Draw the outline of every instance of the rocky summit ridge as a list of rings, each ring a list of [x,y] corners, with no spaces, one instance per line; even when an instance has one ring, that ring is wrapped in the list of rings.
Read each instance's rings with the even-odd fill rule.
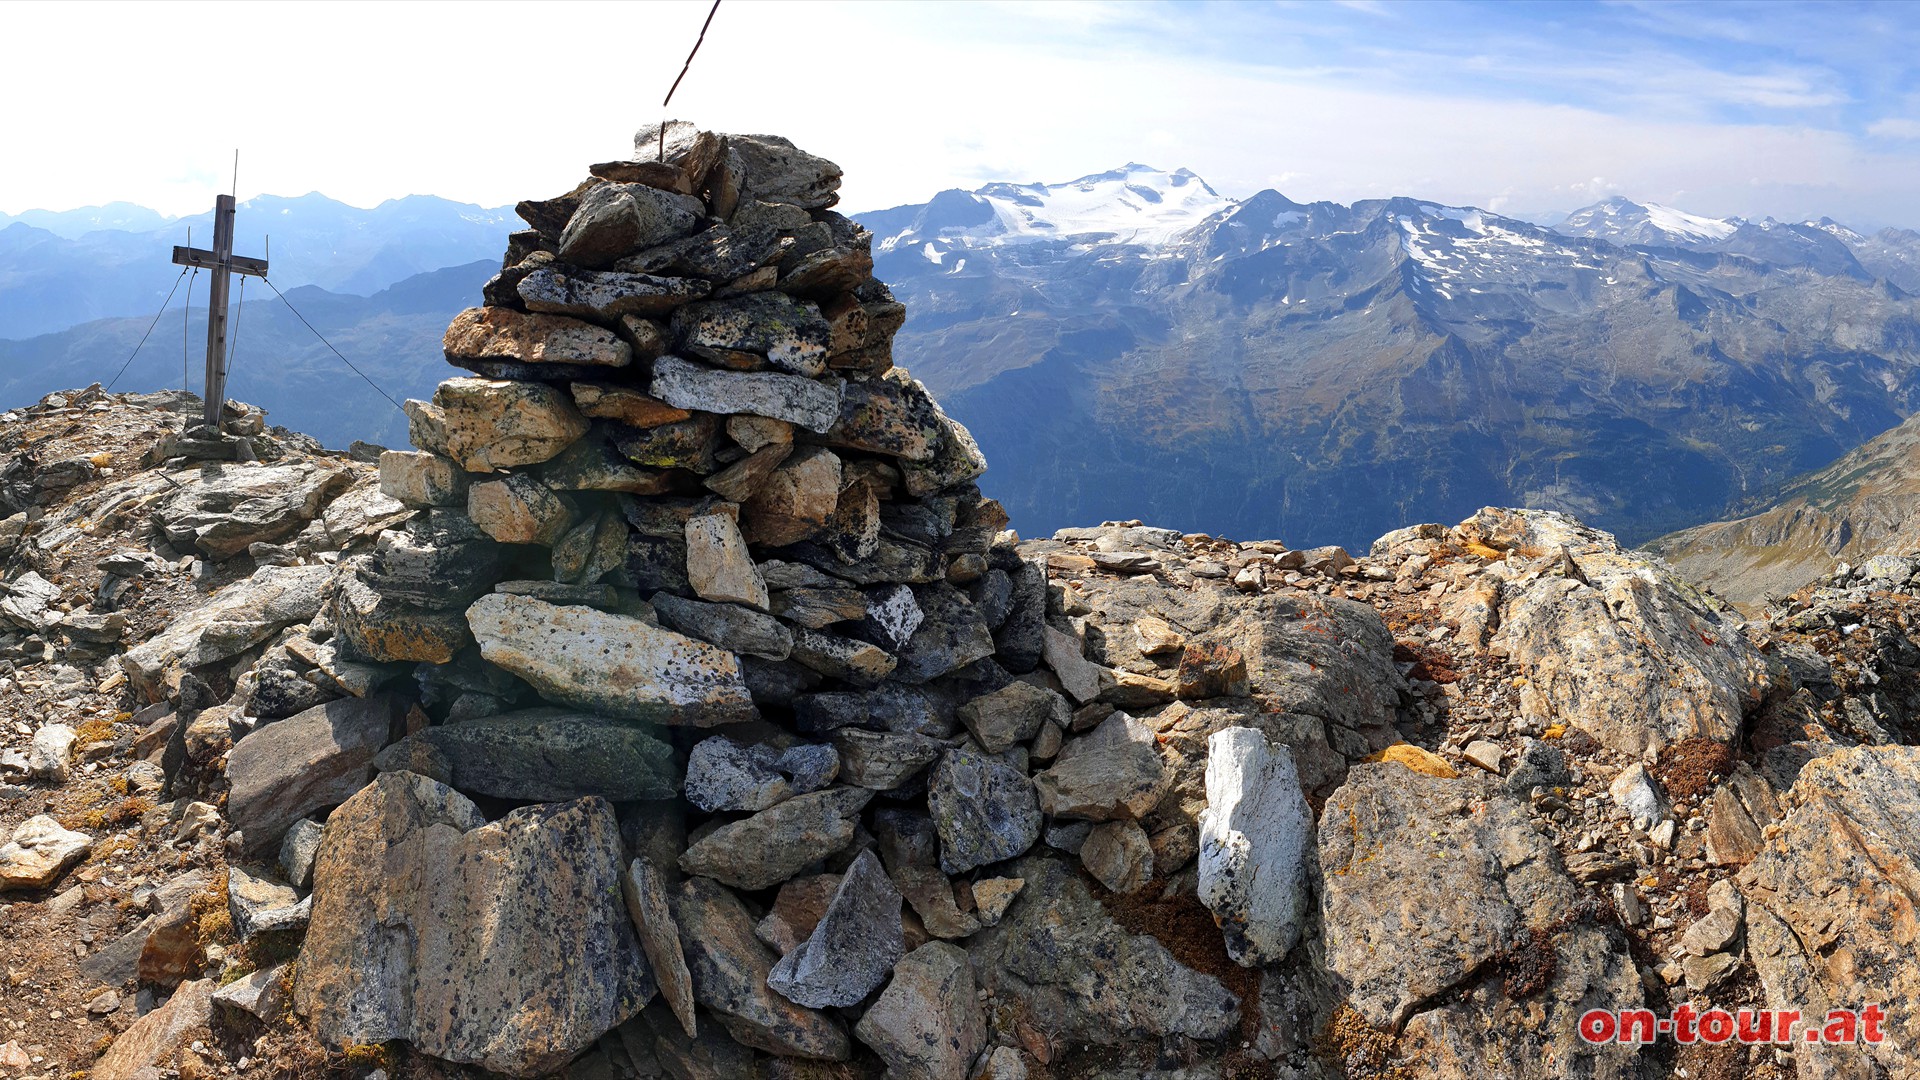
[[[526,202],[502,271],[445,333],[447,359],[467,372],[407,407],[414,449],[333,454],[232,402],[223,439],[175,437],[184,399],[73,391],[0,417],[0,674],[0,1076],[33,1080],[246,1076],[784,1078],[1913,1076],[1912,812],[1920,803],[1920,654],[1910,644],[1917,559],[1805,590],[1753,622],[1651,558],[1561,514],[1500,508],[1387,534],[1364,553],[1220,539],[1117,520],[1022,541],[976,485],[987,461],[889,350],[905,312],[871,272],[870,236],[832,211],[839,169],[773,136],[720,136],[673,123],[559,198]],[[1587,1008],[1668,1008],[1890,1004],[1890,1043],[1868,1047],[1587,1044],[1574,1023]]]

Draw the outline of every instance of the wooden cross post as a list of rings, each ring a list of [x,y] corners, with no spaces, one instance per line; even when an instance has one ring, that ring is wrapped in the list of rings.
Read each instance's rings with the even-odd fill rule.
[[[205,383],[204,424],[217,437],[224,401],[230,273],[265,277],[268,269],[267,260],[236,256],[232,252],[236,201],[232,195],[220,195],[216,198],[213,250],[174,246],[172,260],[173,264],[210,269],[211,273]]]

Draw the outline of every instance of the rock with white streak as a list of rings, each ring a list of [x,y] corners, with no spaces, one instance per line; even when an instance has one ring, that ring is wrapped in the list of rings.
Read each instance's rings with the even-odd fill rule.
[[[1232,726],[1209,737],[1205,781],[1208,807],[1200,815],[1199,896],[1221,926],[1229,956],[1244,966],[1255,967],[1279,963],[1299,940],[1310,894],[1308,856],[1313,842],[1313,817],[1302,791],[1290,748],[1273,742],[1256,729]]]

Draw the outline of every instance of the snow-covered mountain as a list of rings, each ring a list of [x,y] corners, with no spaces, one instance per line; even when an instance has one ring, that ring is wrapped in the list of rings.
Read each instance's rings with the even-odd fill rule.
[[[1691,245],[1725,240],[1736,232],[1741,223],[1738,219],[1716,219],[1653,203],[1638,203],[1617,196],[1574,212],[1553,228],[1566,235],[1608,240],[1618,245]]]
[[[1234,205],[1186,168],[1170,172],[1131,162],[1121,168],[1057,184],[992,184],[972,192],[953,190],[941,192],[923,206],[899,208],[862,215],[860,220],[875,232],[875,252],[892,252],[918,248],[925,259],[940,266],[948,253],[964,248],[1059,241],[1086,246],[1162,247],[1217,212]]]
[[[1920,411],[1920,236],[1887,231],[1865,239],[1833,222],[1743,221],[1615,198],[1549,227],[1480,209],[1411,198],[1299,203],[1275,191],[1226,199],[1194,174],[1133,166],[1063,184],[998,185],[855,217],[874,233],[877,271],[910,310],[896,356],[933,387],[997,465],[983,482],[1026,532],[1149,512],[1160,524],[1230,536],[1277,536],[1292,543],[1362,543],[1419,515],[1443,520],[1491,503],[1568,509],[1633,541],[1720,516]]]

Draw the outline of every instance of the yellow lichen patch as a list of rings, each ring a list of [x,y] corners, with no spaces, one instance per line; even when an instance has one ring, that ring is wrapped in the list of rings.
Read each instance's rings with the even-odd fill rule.
[[[1386,761],[1400,764],[1414,771],[1425,775],[1449,779],[1458,778],[1459,773],[1443,759],[1428,751],[1409,743],[1398,743],[1368,756],[1364,760],[1368,762]]]
[[[74,729],[78,745],[83,747],[96,743],[113,739],[113,722],[100,718],[93,718],[84,722]]]
[[[1554,724],[1547,727],[1543,733],[1543,737],[1547,739],[1557,739],[1563,737],[1567,730],[1567,725],[1563,724]]]
[[[228,875],[223,869],[207,890],[194,895],[189,902],[189,917],[194,920],[196,942],[202,949],[211,944],[227,944],[235,937],[228,902]]]

